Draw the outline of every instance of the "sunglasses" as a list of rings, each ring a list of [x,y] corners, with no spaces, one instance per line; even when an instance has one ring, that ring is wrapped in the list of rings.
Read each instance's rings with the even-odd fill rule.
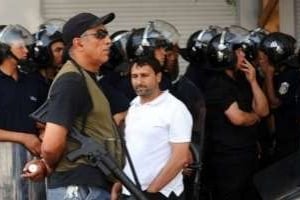
[[[87,33],[82,35],[81,37],[89,36],[92,35],[96,37],[98,39],[103,39],[109,35],[107,34],[109,34],[107,30],[100,29],[98,30],[94,33]]]

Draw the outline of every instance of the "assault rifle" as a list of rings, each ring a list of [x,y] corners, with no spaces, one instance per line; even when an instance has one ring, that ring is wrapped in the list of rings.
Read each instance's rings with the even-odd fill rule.
[[[81,134],[76,128],[72,128],[70,132],[70,136],[82,144],[80,148],[69,153],[67,157],[70,161],[74,161],[80,157],[84,157],[88,159],[89,164],[100,169],[107,177],[112,175],[118,179],[128,190],[138,200],[148,200],[145,196],[128,177],[118,166],[115,161],[104,147],[104,145],[97,142],[95,140],[88,136]]]

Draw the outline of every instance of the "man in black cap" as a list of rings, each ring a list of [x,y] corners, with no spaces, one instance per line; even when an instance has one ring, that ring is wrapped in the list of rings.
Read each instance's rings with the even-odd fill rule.
[[[108,60],[111,43],[108,33],[104,25],[110,22],[114,19],[115,15],[111,13],[100,18],[90,13],[80,13],[67,21],[63,28],[63,38],[67,48],[69,60],[64,65],[54,80],[51,86],[46,103],[32,115],[36,120],[45,124],[45,128],[41,150],[41,155],[42,159],[29,162],[25,167],[23,176],[34,181],[40,180],[48,175],[48,187],[47,200],[68,199],[90,199],[105,200],[110,199],[109,193],[112,183],[101,171],[90,165],[83,159],[79,159],[75,162],[71,162],[66,159],[67,152],[77,149],[78,145],[68,137],[68,132],[72,126],[88,135],[97,141],[105,144],[108,149],[113,149],[111,153],[116,159],[117,162],[121,167],[122,163],[121,147],[115,125],[112,120],[109,104],[107,100],[96,82],[96,77],[100,66]],[[34,162],[38,167],[36,172],[30,172],[27,167]]]

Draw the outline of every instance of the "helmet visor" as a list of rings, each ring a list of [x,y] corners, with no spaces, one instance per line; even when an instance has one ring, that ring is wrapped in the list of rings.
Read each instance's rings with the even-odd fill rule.
[[[34,40],[32,35],[31,34],[27,29],[20,25],[7,25],[0,33],[0,42],[7,44],[10,46],[14,45],[15,46],[27,46],[32,45]]]

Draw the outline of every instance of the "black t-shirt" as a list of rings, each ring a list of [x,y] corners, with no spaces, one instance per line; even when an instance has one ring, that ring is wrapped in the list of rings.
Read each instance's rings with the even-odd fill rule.
[[[48,79],[46,79],[39,71],[35,71],[31,73],[28,73],[28,77],[29,76],[37,80],[38,82],[38,84],[42,92],[42,94],[41,94],[44,100],[45,99],[46,101],[46,97],[47,99],[49,89],[52,82],[52,80]]]
[[[224,73],[216,73],[212,79],[208,83],[205,93],[207,110],[206,125],[206,135],[207,135],[209,144],[207,145],[212,153],[238,154],[238,152],[253,151],[254,152],[257,138],[256,131],[256,125],[246,127],[233,125],[229,120],[224,113],[232,103],[237,102],[240,109],[247,112],[251,112],[252,96],[250,86],[245,79],[234,80]]]
[[[112,115],[122,112],[127,111],[129,107],[130,101],[123,92],[118,90],[110,81],[108,77],[109,76],[104,75],[98,82],[98,83],[102,89],[103,92],[107,98],[109,102],[111,110]]]
[[[130,75],[129,75],[126,73],[111,71],[105,71],[105,73],[102,73],[105,78],[105,82],[109,85],[114,87],[115,90],[123,95],[125,97],[121,97],[124,98],[125,98],[129,100],[129,102],[135,97],[136,97],[135,91],[133,89],[130,80]],[[126,100],[124,99],[122,101],[126,102]],[[120,103],[123,104],[123,102]],[[119,106],[118,104],[117,107]],[[105,90],[104,92],[106,92]]]
[[[277,139],[281,141],[288,140],[293,140],[299,138],[299,124],[298,124],[300,117],[300,100],[300,70],[296,68],[287,68],[274,77],[275,85],[275,89],[277,96],[281,100],[281,104],[278,108],[274,109],[275,123],[276,125]]]
[[[213,73],[210,69],[209,71],[210,66],[208,62],[204,62],[202,63],[190,63],[186,70],[185,74],[183,75],[185,76],[190,80],[199,88],[203,91],[206,85]]]
[[[92,107],[92,103],[87,89],[84,81],[80,74],[74,72],[63,75],[57,79],[51,90],[50,97],[48,100],[48,112],[45,117],[44,121],[53,123],[58,124],[67,128],[71,128],[75,119],[79,116],[83,115],[83,114],[88,112]]]
[[[18,80],[14,80],[12,77],[7,75],[0,71],[0,128],[8,130],[32,133],[36,132],[35,123],[33,119],[29,118],[29,114],[39,107],[43,103],[45,99],[44,90],[40,87],[39,83],[36,78],[31,77],[26,74],[19,72],[18,75]]]
[[[71,128],[74,121],[78,116],[84,115],[92,109],[92,103],[89,94],[82,76],[79,74],[74,72],[70,72],[65,74],[58,78],[52,87],[50,97],[47,101],[47,112],[40,121],[51,122],[63,126],[67,128]],[[101,187],[105,189],[109,189],[110,183],[106,179],[102,172],[97,168],[87,165],[81,165],[74,169],[70,170],[66,172],[55,172],[49,177],[48,182],[48,187],[51,188],[61,187],[74,184],[77,185],[81,185],[96,186]],[[91,77],[94,79],[96,77]]]

